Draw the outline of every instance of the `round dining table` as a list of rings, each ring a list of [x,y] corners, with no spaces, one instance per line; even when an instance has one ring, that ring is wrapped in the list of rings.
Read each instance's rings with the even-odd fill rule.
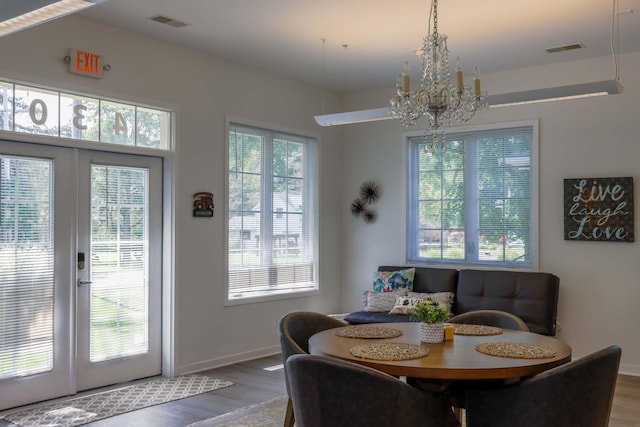
[[[531,376],[567,362],[571,361],[571,347],[557,338],[529,332],[498,328],[500,333],[493,335],[454,335],[453,339],[437,343],[420,343],[420,322],[407,322],[405,323],[386,323],[363,325],[353,325],[325,330],[314,335],[309,340],[309,350],[311,354],[334,357],[365,365],[394,376],[450,380],[470,380],[501,379]],[[419,346],[421,351],[426,347],[426,355],[404,360],[379,360],[363,357],[354,349],[376,343],[403,343]],[[477,350],[481,344],[492,346],[522,347],[526,346],[545,350],[546,354],[542,357],[531,358],[527,356],[523,358],[498,356],[483,353]],[[395,331],[401,335],[391,338],[357,338],[341,335],[340,331],[345,332],[357,332],[358,328],[371,328]]]

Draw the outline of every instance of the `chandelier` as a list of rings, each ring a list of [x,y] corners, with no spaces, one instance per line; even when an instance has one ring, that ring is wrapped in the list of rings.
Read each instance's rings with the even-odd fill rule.
[[[419,87],[415,90],[410,89],[409,65],[406,61],[402,71],[399,75],[396,84],[396,96],[390,100],[390,113],[393,118],[399,118],[404,127],[415,126],[418,120],[424,116],[428,122],[428,126],[425,130],[425,150],[434,155],[438,144],[443,154],[445,150],[445,127],[459,125],[471,119],[477,110],[487,109],[487,93],[481,91],[478,67],[474,67],[473,88],[464,86],[462,66],[459,57],[457,58],[456,73],[456,85],[452,85],[450,77],[447,41],[447,36],[438,33],[438,27],[437,0],[432,1],[433,28],[423,40],[423,48],[418,53],[422,60],[421,78]]]

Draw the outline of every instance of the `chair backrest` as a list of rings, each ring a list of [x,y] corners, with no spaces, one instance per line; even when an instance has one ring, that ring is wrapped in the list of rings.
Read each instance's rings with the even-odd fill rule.
[[[377,271],[395,271],[415,267],[415,274],[413,284],[413,291],[423,293],[449,292],[456,293],[458,274],[458,270],[453,269],[422,267],[406,266],[379,266]]]
[[[621,349],[617,346],[612,346],[549,370],[507,387],[490,390],[469,390],[466,394],[466,419],[468,427],[501,427],[512,426],[527,427],[552,426],[575,427],[604,427],[608,425],[621,354]]]
[[[467,324],[472,324],[492,326],[503,328],[525,331],[529,331],[527,324],[517,316],[511,313],[497,310],[476,310],[457,315],[451,318],[446,322],[450,323]]]
[[[279,320],[278,327],[283,363],[291,356],[297,354],[306,354],[309,352],[308,347],[308,341],[310,337],[316,333],[329,329],[345,326],[345,322],[322,313],[310,312],[301,312],[289,313]],[[290,396],[287,374],[285,369],[285,381],[288,392]]]
[[[454,309],[455,315],[477,310],[499,310],[513,313],[522,319],[528,326],[530,331],[540,334],[554,336],[556,332],[556,325],[559,288],[559,278],[551,273],[537,272],[463,269],[459,271],[456,293],[456,303]]]
[[[444,426],[450,407],[444,395],[421,391],[408,385],[396,378],[371,368],[335,358],[309,355],[294,355],[287,360],[286,367],[290,379],[294,411],[296,415],[296,427],[383,427]]]

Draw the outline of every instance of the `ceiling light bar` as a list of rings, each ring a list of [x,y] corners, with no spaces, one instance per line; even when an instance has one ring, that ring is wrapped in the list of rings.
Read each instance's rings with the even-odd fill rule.
[[[516,92],[488,96],[489,108],[497,107],[519,105],[589,97],[595,96],[619,94],[623,91],[623,86],[617,79],[593,82]],[[314,116],[316,122],[322,127],[392,119],[389,108],[380,108]]]
[[[320,126],[331,126],[358,123],[391,119],[389,107],[363,110],[314,116],[314,118]]]
[[[497,107],[527,104],[590,97],[617,94],[622,92],[623,88],[622,84],[616,80],[601,81],[546,88],[517,92],[493,95],[489,95],[489,104],[490,108]]]
[[[3,9],[0,13],[0,37],[17,31],[31,27],[50,20],[76,12],[108,0],[41,0],[37,1],[11,0],[3,3]]]

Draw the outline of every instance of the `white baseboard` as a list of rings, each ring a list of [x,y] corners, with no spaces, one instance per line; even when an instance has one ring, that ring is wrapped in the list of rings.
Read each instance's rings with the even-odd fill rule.
[[[619,369],[618,373],[624,375],[636,376],[640,376],[640,366],[633,365],[621,364],[619,368]]]
[[[280,346],[271,346],[266,348],[257,349],[246,352],[206,360],[185,365],[178,366],[176,369],[176,375],[185,375],[221,367],[237,363],[277,354],[280,354],[281,350]]]

